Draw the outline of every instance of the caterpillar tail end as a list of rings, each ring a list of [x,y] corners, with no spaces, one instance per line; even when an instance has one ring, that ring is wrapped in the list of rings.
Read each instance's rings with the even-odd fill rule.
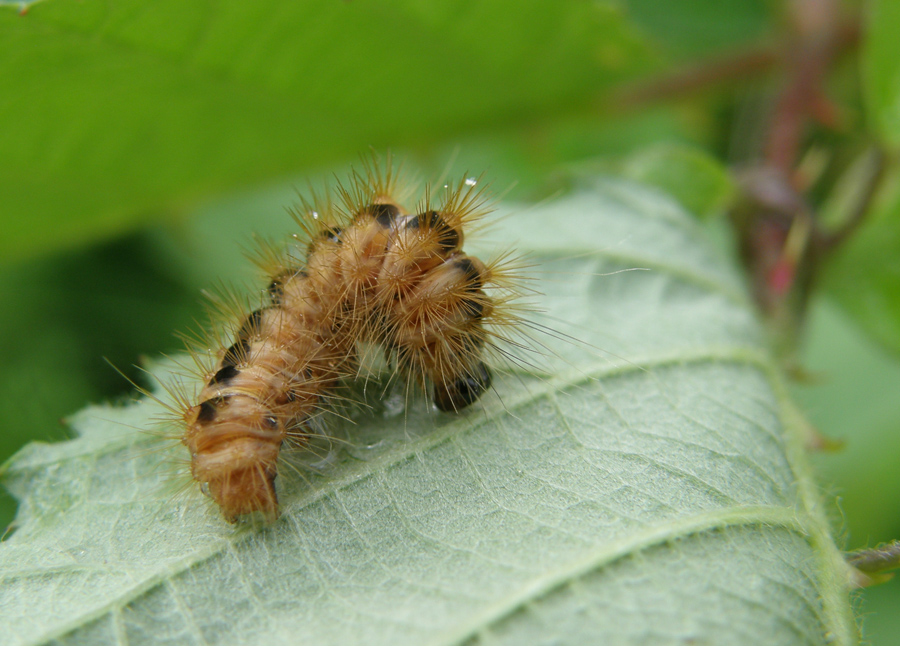
[[[231,523],[236,523],[239,518],[252,514],[261,514],[267,524],[274,522],[279,518],[278,502],[274,484],[275,474],[269,474],[259,469],[250,468],[230,472],[226,478],[208,481],[206,488],[210,496],[219,506],[225,519]]]

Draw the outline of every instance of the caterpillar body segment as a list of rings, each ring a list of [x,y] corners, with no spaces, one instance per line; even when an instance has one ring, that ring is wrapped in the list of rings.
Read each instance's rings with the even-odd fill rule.
[[[274,485],[280,448],[289,436],[304,441],[307,424],[320,410],[342,377],[353,372],[355,356],[353,347],[332,336],[329,331],[309,325],[302,312],[293,313],[283,307],[272,307],[251,313],[252,324],[242,326],[234,344],[225,350],[215,373],[199,394],[198,403],[185,411],[186,429],[182,441],[190,450],[192,476],[219,505],[225,517],[232,522],[242,515],[260,511],[269,522],[278,518],[278,506]]]

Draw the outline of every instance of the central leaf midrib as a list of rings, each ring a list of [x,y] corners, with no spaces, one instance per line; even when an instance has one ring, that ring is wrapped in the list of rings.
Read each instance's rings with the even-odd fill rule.
[[[553,261],[563,261],[575,259],[598,259],[621,265],[625,271],[657,271],[677,280],[723,296],[732,303],[748,309],[753,305],[733,281],[720,280],[721,274],[711,276],[704,274],[691,265],[674,263],[650,256],[629,252],[614,252],[609,249],[583,248],[584,249],[568,248],[569,249],[534,250],[524,257],[528,259],[537,258]]]
[[[483,411],[478,422],[469,417],[463,417],[442,427],[442,431],[417,439],[405,442],[401,448],[382,454],[386,459],[373,459],[366,463],[381,465],[400,462],[423,450],[444,442],[450,435],[458,433],[460,425],[467,429],[476,429],[497,418],[546,397],[552,393],[579,387],[588,383],[632,373],[678,365],[696,365],[706,363],[727,363],[757,367],[767,374],[772,365],[756,347],[736,345],[698,348],[694,351],[682,351],[669,354],[658,354],[632,360],[623,360],[615,364],[605,363],[592,370],[571,369],[570,371],[541,379],[541,384],[530,384],[524,395],[505,399],[502,406],[494,406]],[[37,469],[50,464],[63,464],[85,458],[115,454],[126,448],[161,443],[160,438],[151,437],[135,441],[130,435],[122,435],[123,442],[106,442],[102,447],[92,446],[83,452],[67,451],[65,455],[48,457],[45,461],[29,462],[24,469],[7,468],[15,463],[15,455],[6,463],[4,475]],[[355,471],[347,481],[359,480],[359,472]],[[333,482],[343,483],[342,479],[338,477]]]

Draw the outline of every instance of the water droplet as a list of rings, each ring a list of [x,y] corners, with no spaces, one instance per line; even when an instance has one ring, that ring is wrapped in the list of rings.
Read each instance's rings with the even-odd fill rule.
[[[388,447],[388,443],[383,439],[376,442],[367,444],[351,446],[348,451],[355,459],[366,461],[370,460],[379,455]]]
[[[73,547],[65,550],[75,561],[81,562],[87,554],[87,550],[81,545],[77,545]]]
[[[469,177],[465,179],[465,183],[466,185],[471,187],[477,185],[477,179],[473,177]]]
[[[319,213],[315,211],[312,211],[311,214],[314,220],[319,218]]]

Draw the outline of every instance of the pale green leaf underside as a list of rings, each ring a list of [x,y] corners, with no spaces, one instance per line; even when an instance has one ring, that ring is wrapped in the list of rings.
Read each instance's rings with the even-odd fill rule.
[[[176,501],[159,493],[159,453],[127,458],[155,441],[130,430],[158,411],[156,404],[87,409],[73,420],[82,437],[64,444],[27,446],[7,466],[6,483],[22,501],[17,532],[0,547],[0,619],[12,644],[59,643],[437,644],[734,643],[797,644],[850,643],[855,637],[841,562],[821,514],[799,442],[796,420],[763,348],[764,341],[733,270],[704,244],[694,222],[668,200],[635,186],[609,181],[580,194],[534,210],[514,210],[488,236],[531,253],[540,291],[541,323],[579,340],[574,343],[535,333],[555,354],[535,358],[540,368],[514,371],[479,408],[459,417],[434,413],[417,403],[406,416],[376,402],[344,432],[353,444],[296,477],[281,478],[284,517],[266,529],[235,531],[198,492]]]

